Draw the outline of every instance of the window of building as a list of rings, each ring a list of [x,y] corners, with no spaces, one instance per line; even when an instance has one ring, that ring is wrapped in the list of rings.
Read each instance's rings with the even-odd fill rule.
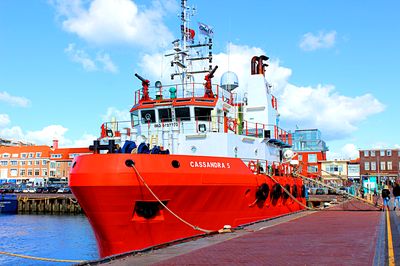
[[[40,161],[39,160],[35,160],[35,165],[40,165]]]
[[[50,168],[56,168],[56,163],[54,162],[50,162]]]
[[[385,156],[385,151],[384,150],[380,150],[380,156]]]
[[[298,160],[301,161],[303,160],[303,155],[301,154],[298,155]]]
[[[387,156],[392,156],[392,150],[387,150],[386,152]]]
[[[371,157],[375,157],[375,151],[373,150],[370,152],[371,156]]]
[[[146,109],[142,110],[141,111],[141,120],[142,124],[153,123],[157,122],[156,121],[155,112],[156,111],[152,109],[144,110]]]
[[[180,108],[175,108],[175,113],[176,119],[178,122],[181,121],[190,121],[191,117],[190,112],[190,108],[188,107],[178,107]]]
[[[34,170],[34,174],[35,176],[39,176],[40,174],[40,169],[36,168]]]
[[[41,154],[43,153],[39,152],[36,152],[36,158],[41,158]]]
[[[5,158],[9,158],[10,156],[11,155],[7,153],[3,153],[2,157]]]
[[[194,109],[195,115],[195,119],[199,121],[211,121],[211,114],[212,108],[195,107]]]
[[[384,170],[382,171],[386,170],[386,162],[382,161],[381,163],[380,161],[380,170]]]
[[[47,165],[47,161],[46,160],[42,160],[42,164],[43,166]]]
[[[307,172],[310,173],[317,173],[318,171],[318,166],[308,166],[307,168]]]
[[[35,153],[29,153],[29,158],[33,158],[34,154]]]
[[[365,170],[370,170],[370,166],[369,162],[365,162],[364,165]]]
[[[27,159],[27,153],[21,153],[21,158],[25,159],[26,157]]]
[[[376,162],[371,162],[371,169],[372,171],[376,171]]]
[[[10,176],[12,177],[16,177],[18,174],[18,170],[14,168],[10,169]]]
[[[392,161],[388,161],[387,164],[387,170],[392,170]]]
[[[71,167],[71,162],[68,162],[68,167]]]
[[[17,166],[18,164],[16,160],[12,160],[11,162],[10,160],[10,165],[13,166]]]
[[[28,160],[28,165],[32,165],[33,164],[32,160]]]
[[[20,162],[20,166],[22,166],[26,165],[26,161],[25,160],[21,160]]]
[[[14,158],[18,158],[18,154],[12,154],[12,156],[10,157]]]
[[[369,152],[370,151],[366,150],[364,152],[364,157],[369,157]]]
[[[50,171],[50,176],[53,177],[55,176],[55,171],[53,170]]]
[[[47,169],[43,168],[42,169],[42,176],[47,176]]]
[[[1,162],[0,160],[0,165],[3,166],[8,166],[8,161],[4,160],[2,160]]]
[[[308,154],[308,162],[312,163],[316,163],[317,161],[317,155],[315,154]]]
[[[59,168],[61,165],[61,163],[59,162],[56,163],[57,168]]]
[[[30,167],[30,169],[28,169],[28,176],[32,176],[33,175],[33,171]]]
[[[62,158],[62,155],[60,154],[51,154],[51,158]]]
[[[166,122],[170,122],[172,121],[172,117],[171,108],[163,108],[158,110],[159,122],[162,123]]]
[[[25,176],[26,172],[26,170],[24,169],[20,169],[20,176]]]

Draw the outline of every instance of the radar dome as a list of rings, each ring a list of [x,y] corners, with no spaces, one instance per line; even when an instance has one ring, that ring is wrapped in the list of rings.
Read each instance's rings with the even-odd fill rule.
[[[234,72],[228,71],[221,76],[220,86],[224,89],[231,91],[238,87],[239,86],[238,79],[237,75]]]

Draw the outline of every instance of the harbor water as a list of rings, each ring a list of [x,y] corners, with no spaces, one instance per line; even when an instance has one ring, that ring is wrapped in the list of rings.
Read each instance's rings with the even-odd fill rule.
[[[84,215],[14,215],[0,214],[0,251],[32,256],[49,258],[75,260],[91,260],[99,258],[97,250],[95,238],[89,223]],[[27,259],[3,255],[0,254],[0,265],[71,265],[71,263],[48,262],[44,261]]]

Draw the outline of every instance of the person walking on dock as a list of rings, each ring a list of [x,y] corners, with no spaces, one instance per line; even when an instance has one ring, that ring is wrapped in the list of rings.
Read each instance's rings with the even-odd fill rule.
[[[398,206],[400,207],[400,186],[397,182],[393,184],[395,185],[394,186],[392,191],[394,198],[394,209],[392,210],[396,210],[397,205]]]
[[[381,192],[383,200],[383,208],[382,210],[383,212],[386,206],[387,210],[389,210],[390,192],[389,189],[387,185],[386,184],[382,190],[382,194]]]

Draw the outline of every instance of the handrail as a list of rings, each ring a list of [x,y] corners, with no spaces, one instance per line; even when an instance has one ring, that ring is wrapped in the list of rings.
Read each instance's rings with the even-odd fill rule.
[[[148,93],[150,100],[154,101],[163,100],[172,100],[186,98],[193,98],[195,97],[204,98],[204,91],[205,91],[203,83],[196,83],[186,83],[185,85],[179,84],[165,85],[161,88],[153,87],[148,87]],[[212,84],[212,91],[216,98],[222,98],[223,100],[232,101],[232,96],[230,92],[222,88],[217,84]],[[139,104],[142,99],[143,95],[143,87],[134,92],[134,105]]]
[[[171,123],[178,123],[179,131],[188,133],[188,130],[193,130],[193,133],[200,133],[199,124],[202,123],[207,125],[205,131],[208,132],[230,132],[233,134],[251,137],[277,139],[292,146],[292,134],[272,124],[254,123],[255,122],[242,121],[242,125],[238,124],[236,119],[231,118],[227,119],[223,116],[205,116],[200,116],[182,117],[176,121],[172,120],[168,122],[160,121],[162,122],[157,121],[153,123],[145,122],[139,120],[139,124],[135,126],[143,126],[147,125],[145,129],[150,131],[153,125],[159,125],[155,127],[161,128],[166,127],[171,127]],[[102,128],[102,136],[107,136],[107,132],[111,129],[113,130],[112,135],[114,137],[119,137],[124,133],[120,131],[123,128],[130,132],[132,125],[131,121],[112,121],[103,123]],[[120,125],[124,123],[129,123],[129,125],[125,127]],[[192,129],[188,129],[188,124],[193,124]],[[269,136],[264,135],[264,131],[269,131]]]

